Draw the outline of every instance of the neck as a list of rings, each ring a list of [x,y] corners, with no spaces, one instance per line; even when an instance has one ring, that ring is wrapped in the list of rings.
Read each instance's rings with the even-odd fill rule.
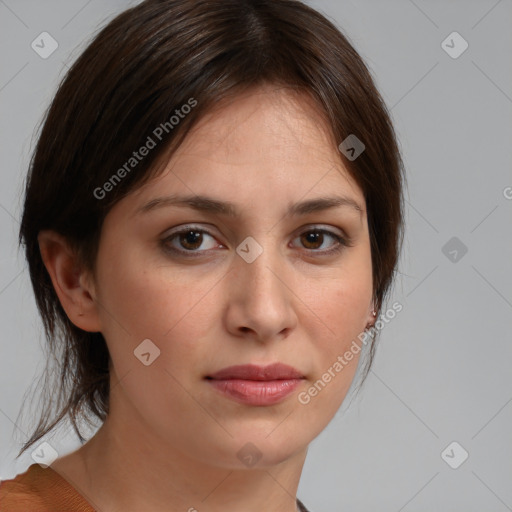
[[[179,450],[179,443],[166,444],[159,438],[149,435],[134,422],[118,422],[115,415],[109,417],[93,438],[76,452],[62,459],[55,469],[75,487],[97,510],[121,510],[128,512],[144,510],[150,512],[170,511],[205,512],[240,512],[297,512],[296,494],[307,448],[281,462],[256,468],[243,468],[216,464],[215,459],[201,460],[189,456]]]

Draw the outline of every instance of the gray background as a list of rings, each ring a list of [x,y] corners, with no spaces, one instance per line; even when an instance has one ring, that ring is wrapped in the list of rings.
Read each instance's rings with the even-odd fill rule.
[[[346,402],[328,428],[311,444],[298,494],[312,512],[351,511],[473,511],[500,512],[512,509],[512,324],[512,214],[512,164],[512,2],[508,0],[451,1],[373,0],[351,1],[317,0],[309,2],[337,23],[365,59],[392,114],[407,170],[406,212],[406,238],[397,281],[390,302],[399,301],[404,309],[383,329],[374,368],[361,392]],[[31,418],[16,423],[23,395],[44,367],[42,326],[37,314],[25,262],[15,248],[23,180],[34,141],[34,131],[64,72],[100,24],[135,2],[116,0],[0,0],[0,37],[2,45],[0,76],[1,130],[0,219],[0,306],[2,325],[2,357],[0,363],[0,478],[12,478],[33,463],[29,453],[15,463],[16,439],[26,437]],[[60,47],[46,60],[32,50],[30,43],[45,30],[57,40]],[[450,468],[440,454],[454,440],[469,453],[469,458],[457,469]],[[458,31],[470,46],[455,60],[440,45],[452,31]],[[79,445],[75,437],[61,433],[52,439],[61,455]],[[449,452],[451,462],[458,460],[460,449]],[[457,237],[454,247],[443,248],[452,237]],[[469,250],[461,258],[462,243]]]

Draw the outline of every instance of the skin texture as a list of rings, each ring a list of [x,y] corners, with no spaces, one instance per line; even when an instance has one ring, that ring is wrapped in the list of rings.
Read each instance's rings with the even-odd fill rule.
[[[336,144],[311,99],[285,88],[265,85],[229,100],[201,119],[169,161],[164,173],[118,202],[108,214],[102,230],[95,277],[79,268],[61,236],[51,231],[41,232],[39,239],[42,255],[62,304],[72,322],[86,331],[102,331],[111,355],[111,410],[108,418],[93,438],[78,450],[55,461],[52,467],[77,488],[91,504],[103,511],[199,511],[292,512],[308,444],[324,429],[340,407],[355,374],[357,355],[306,405],[300,403],[297,395],[319,380],[372,320],[372,265],[364,195],[344,167]],[[297,390],[280,403],[270,406],[251,406],[235,402],[211,387],[204,377],[227,366],[250,363],[263,365],[280,361],[299,369],[306,378]],[[235,203],[236,218],[177,206],[163,207],[141,214],[136,211],[148,201],[172,194],[197,194]],[[344,206],[300,216],[285,216],[289,204],[335,194],[350,197],[360,205],[362,212]],[[133,352],[147,338],[160,348],[160,356],[146,367]],[[251,264],[247,263],[235,250],[250,235],[264,250]],[[249,441],[262,453],[258,463],[249,469],[235,454]],[[193,222],[194,228],[210,232],[193,245],[184,235],[161,241]],[[341,246],[327,233],[316,241],[305,235],[319,227],[352,239],[352,247]],[[200,257],[179,256],[164,250],[165,245],[186,252],[191,247]],[[342,250],[327,256],[324,252],[339,246]]]

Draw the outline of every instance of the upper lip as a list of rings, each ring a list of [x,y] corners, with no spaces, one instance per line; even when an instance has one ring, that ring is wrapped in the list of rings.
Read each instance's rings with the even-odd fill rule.
[[[299,371],[291,366],[280,363],[276,363],[266,366],[260,366],[251,364],[243,365],[239,365],[227,367],[207,377],[215,380],[238,379],[246,380],[265,381],[304,378],[303,374]]]

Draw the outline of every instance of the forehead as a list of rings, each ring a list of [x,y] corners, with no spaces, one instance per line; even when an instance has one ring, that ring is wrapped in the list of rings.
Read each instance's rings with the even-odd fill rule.
[[[307,94],[276,86],[267,86],[251,90],[222,101],[200,119],[168,161],[164,172],[135,193],[136,208],[164,194],[171,195],[179,194],[208,196],[243,205],[252,204],[267,207],[271,204],[289,204],[304,200],[335,194],[351,197],[365,210],[363,194],[344,166],[334,138],[320,108]]]
[[[222,101],[201,118],[189,133],[175,154],[176,158],[186,153],[192,153],[196,156],[228,160],[239,163],[246,163],[255,159],[263,159],[270,153],[284,160],[295,160],[303,158],[300,154],[306,151],[315,158],[339,156],[337,152],[337,145],[322,110],[306,92],[298,92],[288,87],[265,85],[250,90]]]

